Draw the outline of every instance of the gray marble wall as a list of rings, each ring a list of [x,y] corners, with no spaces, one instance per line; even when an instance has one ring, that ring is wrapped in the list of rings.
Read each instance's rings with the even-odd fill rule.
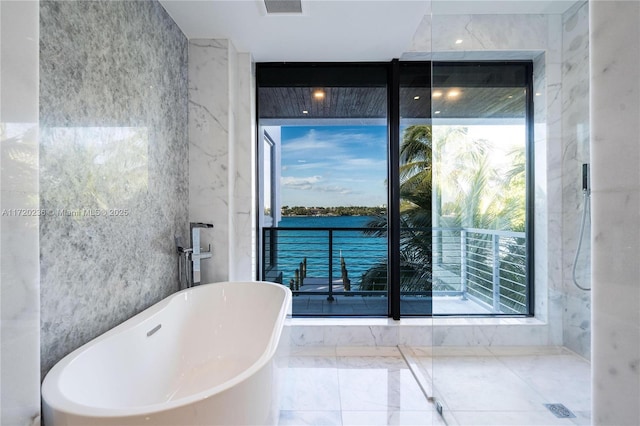
[[[40,329],[38,224],[39,220],[38,179],[38,3],[1,1],[0,6],[0,50],[2,69],[0,76],[0,161],[1,165],[0,190],[1,215],[0,226],[1,278],[0,337],[0,425],[39,425],[40,403]]]
[[[42,1],[40,7],[40,207],[48,212],[40,220],[41,316],[41,358],[43,375],[67,353],[177,290],[178,284],[174,236],[187,237],[188,182],[187,85],[187,39],[157,1]]]
[[[590,1],[590,27],[591,141],[593,233],[591,238],[593,263],[592,270],[592,315],[593,425],[640,425],[640,240],[640,29],[640,1]]]
[[[578,246],[583,209],[585,205],[582,189],[582,163],[590,163],[589,148],[589,35],[588,2],[581,2],[570,9],[563,15],[562,38],[562,220],[562,262],[564,303],[563,326],[563,341],[565,346],[586,358],[590,358],[591,332],[591,293],[580,289],[573,284],[573,266]],[[576,265],[576,280],[580,286],[586,288],[590,288],[591,244],[591,222],[588,214],[582,242]]]

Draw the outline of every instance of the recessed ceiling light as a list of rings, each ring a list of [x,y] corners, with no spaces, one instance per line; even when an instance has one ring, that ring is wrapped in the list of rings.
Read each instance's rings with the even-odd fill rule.
[[[462,44],[463,42],[463,40],[461,39],[457,39],[455,42],[455,44]]]
[[[438,110],[439,111],[435,111],[434,114],[439,114],[442,112]]]
[[[541,96],[541,93],[540,92],[536,92],[535,95],[536,96]]]
[[[413,100],[414,99],[415,100],[419,100],[420,98],[420,96],[414,96]]]
[[[324,99],[325,95],[325,92],[321,90],[316,90],[313,92],[313,96],[314,98],[319,100]]]
[[[308,114],[308,110],[303,110],[302,113],[304,114]]]
[[[440,91],[435,91],[432,93],[432,97],[437,98],[441,97],[444,94]]]
[[[447,97],[450,98],[454,98],[459,96],[460,95],[460,91],[456,89],[452,89],[447,93]]]

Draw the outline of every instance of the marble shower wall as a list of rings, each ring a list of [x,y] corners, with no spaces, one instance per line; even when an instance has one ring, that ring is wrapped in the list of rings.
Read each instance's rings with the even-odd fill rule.
[[[593,388],[593,425],[640,425],[640,306],[640,73],[640,1],[591,1],[589,5],[590,25],[590,40],[591,142],[593,231],[592,236],[592,314],[593,322],[592,345]]]
[[[590,163],[589,148],[589,35],[588,2],[581,2],[563,14],[562,61],[562,229],[562,262],[564,299],[563,330],[564,345],[587,359],[590,358],[591,330],[591,293],[577,288],[573,283],[572,270],[578,243],[584,204],[582,189],[582,163]],[[579,285],[586,288],[590,287],[591,276],[590,272],[591,260],[590,228],[591,222],[587,215],[581,248],[576,266],[576,279]]]
[[[253,150],[255,129],[253,71],[251,56],[245,53],[238,53],[229,40],[191,39],[189,46],[189,221],[213,223],[215,228],[203,230],[201,236],[203,248],[211,245],[213,257],[202,262],[202,283],[229,280],[252,280],[255,276],[252,267],[253,250],[252,243],[254,232],[252,225]]]
[[[0,223],[1,278],[0,283],[0,425],[40,425],[40,329],[39,262],[38,139],[38,23],[39,11],[37,2],[15,2],[1,1],[0,6],[0,50],[2,69],[0,76],[0,158],[1,167],[0,188],[0,201],[2,213]]]
[[[40,207],[48,213],[40,218],[41,328],[41,358],[43,375],[67,353],[177,290],[178,282],[175,236],[187,237],[188,214],[187,39],[157,1],[41,1],[40,9]]]

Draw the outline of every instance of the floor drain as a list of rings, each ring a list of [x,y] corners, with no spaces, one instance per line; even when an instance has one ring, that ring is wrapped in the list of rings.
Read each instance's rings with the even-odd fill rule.
[[[544,404],[556,417],[561,418],[575,418],[576,416],[567,408],[562,404],[557,403],[555,404]]]

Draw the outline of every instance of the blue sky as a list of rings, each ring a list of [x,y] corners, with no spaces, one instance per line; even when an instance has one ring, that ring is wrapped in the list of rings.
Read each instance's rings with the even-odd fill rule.
[[[386,126],[292,126],[282,127],[281,174],[281,205],[296,206],[379,206],[387,203],[386,186],[386,159],[387,153]]]

